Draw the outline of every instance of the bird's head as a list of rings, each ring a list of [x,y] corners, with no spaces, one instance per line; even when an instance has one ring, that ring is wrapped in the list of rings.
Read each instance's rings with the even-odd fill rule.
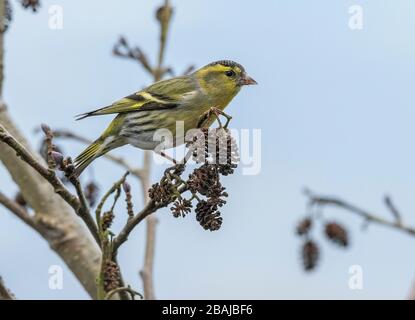
[[[243,85],[253,85],[258,83],[248,75],[242,65],[230,60],[221,60],[209,64],[194,72],[194,74],[205,91],[216,90],[226,91],[232,94],[236,94]]]

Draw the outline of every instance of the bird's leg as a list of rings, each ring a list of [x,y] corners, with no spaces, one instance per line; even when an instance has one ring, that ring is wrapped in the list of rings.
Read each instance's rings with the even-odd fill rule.
[[[232,118],[233,117],[229,115],[220,109],[215,107],[212,107],[200,117],[199,124],[198,128],[199,127],[205,123],[209,118],[212,114],[213,115],[215,116],[220,128],[227,128]],[[224,116],[226,118],[226,122],[223,126],[220,119],[220,115]]]
[[[219,115],[223,113],[221,110],[215,107],[211,107],[211,108],[200,116],[199,121],[197,126],[198,128],[202,128],[213,114],[214,118],[215,117],[218,122],[220,127],[223,127],[219,117]]]
[[[227,114],[223,111],[222,110],[215,107],[212,107],[210,110],[216,117],[220,127],[222,128],[222,127],[226,129],[228,126],[232,118],[233,117]],[[220,120],[219,115],[221,115],[225,117],[227,119],[225,124],[223,127]]]
[[[220,128],[224,127],[223,126],[221,121],[219,117],[221,110],[215,107],[211,107],[209,110],[209,111],[212,116],[212,113],[215,117],[218,123]]]

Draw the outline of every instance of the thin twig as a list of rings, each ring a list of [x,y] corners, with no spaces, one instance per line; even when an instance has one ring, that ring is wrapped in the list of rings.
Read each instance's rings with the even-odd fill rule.
[[[157,220],[153,215],[147,218],[146,235],[146,243],[143,269],[139,272],[143,280],[144,294],[145,298],[149,300],[154,300],[155,298],[153,278],[154,260],[155,250],[156,228]],[[162,79],[162,78],[169,69],[163,67],[166,45],[168,32],[173,10],[168,0],[165,0],[164,5],[159,8],[156,15],[160,25],[160,41],[157,67],[153,69],[153,73],[154,81],[156,82]],[[150,173],[150,154],[145,151],[143,169],[145,170],[145,174],[141,180],[145,203],[147,203],[147,207],[152,207],[151,202],[148,202],[148,193]],[[135,219],[133,218],[129,227],[134,228],[134,222],[136,226],[139,222],[139,218]],[[146,214],[143,218],[151,213]]]
[[[162,207],[163,206],[157,206],[153,200],[150,200],[143,209],[132,218],[128,220],[126,224],[120,232],[114,239],[114,251],[115,253],[122,244],[127,240],[129,235],[136,226],[147,217]],[[181,185],[177,190],[178,194],[182,194],[188,190],[187,185]]]
[[[101,244],[102,257],[101,258],[101,266],[99,275],[97,281],[97,295],[99,299],[104,299],[105,292],[104,283],[104,271],[105,263],[109,260],[111,260],[119,266],[116,255],[114,255],[113,243],[112,236],[109,230],[104,230],[101,216],[102,209],[104,205],[110,196],[115,192],[114,200],[109,212],[112,213],[118,200],[120,196],[121,190],[121,185],[124,183],[129,172],[127,171],[121,178],[121,179],[114,183],[110,189],[106,192],[100,201],[95,211],[96,219],[98,227]],[[123,291],[119,291],[119,295],[122,300],[129,300],[127,293]],[[119,278],[119,285],[124,288],[124,280],[120,271]]]
[[[90,229],[92,233],[95,228],[95,223],[90,213],[89,206],[86,199],[85,195],[78,176],[72,174],[73,172],[72,160],[69,158],[64,168],[63,165],[63,156],[58,153],[54,151],[53,138],[53,133],[50,127],[46,124],[42,124],[41,128],[45,135],[46,142],[47,148],[47,159],[48,169],[53,172],[57,165],[53,155],[59,155],[59,160],[62,160],[60,164],[60,169],[64,171],[72,185],[73,185],[76,191],[78,198],[80,206],[77,212],[79,216],[83,219]]]
[[[127,240],[129,235],[134,228],[142,221],[148,216],[156,211],[156,210],[160,208],[156,206],[155,205],[154,201],[149,201],[146,205],[140,212],[136,214],[133,218],[129,219],[123,228],[117,236],[115,237],[114,242],[114,253],[116,253],[119,247]]]
[[[341,208],[347,211],[355,214],[359,216],[368,222],[372,222],[381,225],[389,227],[406,233],[414,237],[415,233],[415,227],[409,226],[402,224],[399,220],[391,221],[383,218],[358,207],[343,200],[335,197],[314,194],[310,190],[306,190],[305,194],[309,199],[310,205],[329,206],[333,206]]]
[[[388,227],[405,233],[411,236],[415,236],[415,227],[410,226],[403,224],[400,212],[399,212],[389,196],[384,197],[384,202],[386,206],[394,218],[394,221],[387,220],[375,214],[369,212],[345,201],[336,197],[320,195],[315,194],[308,189],[303,192],[309,199],[309,206],[311,207],[315,205],[320,206],[332,206],[340,208],[357,215],[365,220],[365,222],[372,222],[376,224]],[[408,295],[408,300],[415,300],[415,285],[413,285]]]
[[[76,192],[77,193],[80,205],[78,210],[77,212],[80,217],[84,220],[91,232],[94,236],[95,238],[94,232],[98,232],[97,227],[97,226],[90,213],[89,206],[86,199],[84,192],[79,179],[78,177],[73,175],[69,178],[70,182],[74,185]]]
[[[101,222],[100,224],[102,209],[105,203],[111,194],[113,194],[116,190],[120,188],[123,183],[124,183],[126,178],[129,173],[128,170],[121,178],[121,179],[114,183],[111,188],[107,191],[101,199],[97,206],[95,213],[96,215],[96,220],[99,227],[101,230]],[[115,205],[115,200],[112,209],[112,211]]]
[[[125,58],[132,59],[140,63],[143,67],[148,73],[152,74],[154,71],[147,58],[147,55],[138,47],[131,48],[129,44],[125,37],[120,37],[118,41],[114,46],[113,50],[113,54],[119,57]]]
[[[397,223],[401,224],[402,222],[401,214],[394,204],[390,196],[385,196],[384,201],[386,206],[394,217]]]
[[[12,136],[7,131],[1,124],[0,127],[0,140],[8,145],[15,150],[18,156],[29,165],[51,184],[57,194],[70,205],[85,223],[96,241],[99,245],[99,239],[97,227],[89,213],[89,210],[85,211],[79,199],[70,192],[64,185],[60,179],[59,179],[54,171],[49,169],[43,165],[31,154],[27,151],[25,147]]]
[[[109,196],[117,190],[124,183],[126,176],[130,173],[137,178],[138,178],[141,183],[145,185],[143,188],[143,192],[146,204],[146,198],[148,186],[148,174],[150,170],[151,160],[151,154],[146,151],[144,158],[143,169],[133,167],[123,158],[108,154],[103,156],[128,170],[127,171],[124,176],[112,186],[112,187],[102,198],[97,207],[95,212],[97,224],[101,234],[101,215],[103,206]],[[66,138],[85,144],[89,144],[93,141],[82,136],[67,130],[54,130],[53,133],[55,138]],[[130,218],[130,220],[124,231],[130,233],[135,226],[145,218],[144,215],[140,220],[138,216],[136,219]],[[115,245],[113,256],[113,260],[116,261],[117,250],[119,245]],[[124,297],[125,292],[121,292],[120,295]],[[124,242],[128,239],[126,239],[121,242]]]
[[[143,166],[138,177],[141,182],[145,207],[140,213],[133,217],[129,218],[126,225],[116,239],[114,239],[114,253],[115,255],[120,245],[125,242],[133,228],[146,217],[149,216],[147,220],[147,231],[144,262],[144,266],[142,271],[144,287],[144,294],[146,299],[154,299],[154,288],[152,279],[152,275],[155,246],[155,228],[157,221],[155,217],[149,215],[156,210],[153,203],[149,201],[147,192],[149,187],[150,171],[150,153],[145,150],[144,157]],[[121,57],[125,57],[133,59],[139,62],[147,72],[153,76],[154,82],[161,80],[165,74],[173,72],[170,69],[163,66],[166,45],[169,26],[173,11],[168,0],[165,0],[163,5],[156,11],[156,17],[159,22],[160,28],[159,49],[157,63],[156,67],[151,67],[146,56],[139,47],[131,48],[125,38],[121,37],[114,48],[114,54]]]

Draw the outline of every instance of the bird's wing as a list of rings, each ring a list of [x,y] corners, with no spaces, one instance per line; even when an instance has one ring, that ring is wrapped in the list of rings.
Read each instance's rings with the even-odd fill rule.
[[[140,111],[159,110],[175,108],[181,104],[183,97],[195,91],[196,86],[193,79],[188,76],[183,76],[157,82],[143,90],[123,98],[108,106],[89,112],[75,116],[77,121],[91,116],[104,115],[118,113],[123,113],[135,111]]]

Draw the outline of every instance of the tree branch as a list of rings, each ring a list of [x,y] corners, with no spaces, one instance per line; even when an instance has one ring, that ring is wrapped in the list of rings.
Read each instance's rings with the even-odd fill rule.
[[[19,160],[14,150],[0,141],[0,160],[4,165],[19,188],[25,199],[35,213],[34,219],[42,236],[56,253],[63,259],[69,268],[92,297],[96,297],[96,287],[95,280],[99,270],[100,250],[83,225],[79,221],[67,203],[54,193],[52,187],[31,167],[24,162]],[[0,124],[28,150],[30,149],[27,142],[9,116],[6,106],[2,100],[4,69],[3,33],[0,33]],[[4,16],[5,0],[0,0],[0,16]],[[35,158],[42,159],[37,154]]]
[[[146,242],[143,268],[140,272],[143,282],[144,295],[146,299],[154,301],[155,297],[153,279],[153,270],[155,250],[155,245],[157,218],[154,216],[149,216],[151,212],[147,214],[137,215],[130,223],[126,230],[127,236],[130,231],[128,231],[129,227],[132,230],[140,221],[147,217],[146,232]],[[148,190],[150,186],[151,157],[151,152],[145,151],[143,158],[143,176],[140,180],[142,188],[144,203],[149,207],[153,206],[153,205],[148,196]],[[153,212],[157,210],[156,208]]]
[[[127,240],[129,235],[135,227],[147,217],[146,238],[145,260],[143,269],[140,273],[144,284],[144,292],[146,299],[154,299],[154,291],[152,281],[152,267],[154,263],[155,239],[155,228],[157,221],[155,217],[150,217],[151,213],[155,212],[159,208],[152,208],[153,204],[149,204],[148,192],[147,191],[150,187],[151,153],[146,151],[145,150],[143,158],[143,168],[134,168],[123,158],[114,156],[106,153],[105,157],[125,168],[140,181],[142,187],[143,199],[146,206],[140,213],[128,221],[118,236],[114,241],[114,258],[116,257],[119,247]],[[91,140],[66,130],[54,130],[53,133],[55,138],[65,138],[74,140],[86,144],[90,144]],[[103,205],[98,205],[97,212],[101,211],[100,207]],[[99,224],[99,218],[97,214],[97,223]],[[106,198],[105,196],[102,198],[105,203]]]
[[[369,212],[345,201],[341,199],[334,197],[314,194],[310,190],[306,190],[305,194],[309,199],[309,205],[328,206],[334,206],[345,210],[349,212],[357,215],[362,218],[367,222],[371,222],[398,230],[413,236],[415,235],[415,227],[409,226],[402,224],[400,220],[395,219],[394,222]]]
[[[90,236],[83,226],[79,222],[71,207],[59,196],[54,191],[50,184],[30,166],[25,162],[20,160],[16,155],[16,151],[4,143],[0,142],[0,159],[19,188],[30,207],[34,210],[35,214],[33,219],[36,223],[37,229],[45,240],[49,243],[52,249],[58,253],[93,298],[96,294],[95,285],[95,278],[99,268],[100,251],[97,245],[92,242]],[[8,115],[4,103],[0,111],[0,124],[6,128],[9,133],[24,145],[26,149],[29,147],[27,143]],[[36,155],[37,160],[41,161],[40,155]]]
[[[72,181],[79,195],[84,200],[80,200],[76,197],[66,188],[62,182],[56,175],[55,171],[48,168],[43,165],[33,157],[31,153],[11,135],[6,130],[1,124],[0,127],[0,140],[16,151],[17,155],[34,169],[46,180],[51,184],[57,194],[61,196],[75,211],[84,221],[93,236],[99,245],[99,239],[97,227],[90,214],[78,179]]]
[[[146,241],[144,263],[143,269],[140,273],[143,279],[144,293],[145,298],[151,300],[155,299],[153,280],[153,270],[155,246],[155,236],[157,220],[155,216],[149,216],[153,211],[148,209],[152,207],[148,197],[147,191],[150,185],[150,175],[151,155],[149,151],[144,151],[143,167],[140,172],[140,180],[142,187],[144,203],[147,205],[142,212],[142,217],[140,214],[127,223],[117,244],[117,248],[124,242],[133,228],[143,219],[148,216],[146,230]],[[117,56],[129,58],[133,59],[142,65],[142,66],[149,74],[153,76],[154,82],[160,81],[164,75],[172,70],[169,68],[163,67],[167,37],[170,23],[173,12],[173,8],[170,5],[168,0],[165,0],[163,5],[156,11],[156,17],[159,22],[160,28],[159,49],[157,63],[156,67],[151,66],[146,56],[139,47],[131,48],[125,38],[121,37],[115,46],[113,52]],[[121,52],[122,48],[127,52]]]
[[[402,220],[401,215],[399,211],[396,207],[392,200],[389,196],[385,196],[384,201],[386,206],[395,219],[395,220],[397,224],[401,224]]]
[[[393,221],[384,218],[343,200],[339,198],[335,197],[316,194],[307,189],[303,192],[308,198],[310,207],[315,205],[320,206],[334,206],[345,210],[362,218],[367,222],[372,222],[376,224],[394,229],[405,233],[411,236],[415,236],[415,227],[407,225],[402,222],[402,216],[390,197],[386,196],[384,200],[385,205],[393,217]],[[415,300],[415,283],[408,294],[408,299]]]
[[[156,217],[149,216],[159,208],[151,208],[152,204],[149,204],[148,191],[150,184],[151,158],[151,153],[147,151],[144,151],[143,162],[143,168],[136,168],[132,166],[123,158],[109,154],[103,155],[108,159],[118,164],[139,179],[142,188],[143,200],[146,206],[142,211],[133,218],[129,220],[118,236],[114,241],[114,256],[116,256],[119,248],[128,238],[129,235],[135,227],[147,217],[146,238],[146,244],[143,270],[139,272],[143,280],[144,294],[147,299],[155,299],[152,281],[152,267],[154,263],[155,241],[155,236],[157,220]],[[55,138],[64,138],[73,140],[85,144],[89,144],[93,141],[67,130],[54,130],[53,134]],[[100,211],[100,205],[98,205],[97,211]],[[103,201],[107,200],[104,196]],[[96,221],[99,225],[99,220]]]
[[[116,254],[117,251],[122,244],[127,240],[129,235],[136,226],[147,217],[151,214],[158,210],[160,207],[155,206],[155,205],[154,201],[149,201],[143,209],[132,218],[127,221],[127,222],[116,238],[114,240],[114,253]]]
[[[150,216],[147,218],[146,237],[146,244],[143,269],[139,272],[143,280],[144,294],[145,298],[149,300],[154,300],[155,298],[153,278],[154,260],[155,250],[156,228],[157,220],[155,216]],[[173,13],[173,9],[170,5],[168,0],[164,0],[164,5],[157,10],[156,17],[160,25],[160,38],[158,60],[157,67],[153,69],[152,74],[155,82],[159,81],[171,68],[163,68],[166,45],[170,22]],[[148,194],[150,175],[150,167],[151,161],[149,152],[145,150],[143,170],[144,174],[141,180],[145,204],[146,203],[151,206],[151,202],[149,202]]]

